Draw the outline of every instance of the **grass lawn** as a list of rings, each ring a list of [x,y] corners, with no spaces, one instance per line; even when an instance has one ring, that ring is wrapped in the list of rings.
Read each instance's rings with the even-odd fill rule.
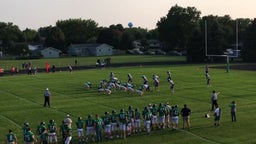
[[[114,68],[98,69],[79,71],[75,71],[71,74],[68,72],[46,73],[40,73],[36,76],[21,75],[13,76],[0,77],[1,84],[0,89],[0,130],[1,134],[0,141],[3,141],[3,135],[7,134],[9,127],[17,134],[20,144],[22,139],[21,128],[24,122],[29,122],[34,133],[37,126],[42,120],[48,123],[50,119],[54,119],[58,126],[67,114],[70,114],[73,121],[73,139],[76,144],[77,135],[75,124],[77,117],[82,116],[85,120],[89,114],[98,114],[103,115],[105,111],[111,111],[115,108],[118,112],[121,108],[127,109],[130,105],[141,110],[150,103],[154,104],[164,103],[168,101],[172,105],[178,104],[180,109],[186,104],[192,110],[191,121],[191,130],[179,130],[173,131],[170,129],[153,131],[149,136],[143,132],[123,140],[122,139],[103,142],[106,143],[128,143],[146,143],[151,144],[159,143],[164,144],[171,143],[176,144],[187,143],[191,144],[222,143],[228,144],[241,143],[256,143],[254,138],[256,131],[256,125],[254,124],[256,108],[256,92],[255,88],[256,82],[255,72],[247,71],[232,70],[228,73],[220,69],[210,69],[212,86],[207,88],[204,72],[204,65],[176,65],[166,66],[145,66]],[[127,73],[131,73],[134,79],[134,83],[138,86],[143,83],[141,76],[144,75],[148,77],[152,90],[141,97],[135,94],[128,94],[124,92],[117,91],[113,91],[111,95],[105,95],[97,92],[97,88],[100,80],[109,79],[109,74],[111,71],[115,73],[115,77],[123,81],[127,81]],[[213,120],[212,111],[210,119],[204,118],[204,115],[209,112],[211,107],[210,100],[212,90],[220,91],[221,93],[217,99],[222,110],[221,124],[218,128],[213,126]],[[47,108],[43,107],[43,92],[47,86],[52,94],[52,108]],[[231,122],[229,105],[234,99],[237,103],[237,123]],[[171,95],[167,79],[166,70],[171,70],[175,86],[175,93]],[[152,76],[154,73],[160,77],[160,87],[159,91],[154,91]],[[83,83],[88,81],[92,82],[93,88],[89,90],[83,88]],[[182,128],[182,121],[180,117],[179,127]],[[118,61],[113,58],[114,63]],[[95,62],[95,59],[90,62]]]

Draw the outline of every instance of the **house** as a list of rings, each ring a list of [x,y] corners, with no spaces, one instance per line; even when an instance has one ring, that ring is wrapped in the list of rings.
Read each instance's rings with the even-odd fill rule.
[[[112,55],[113,53],[113,46],[111,46],[107,44],[71,44],[68,48],[68,54],[72,56],[99,56]]]
[[[41,54],[43,57],[44,58],[56,58],[60,57],[60,54],[63,53],[59,50],[55,48],[50,47],[46,47],[48,48],[45,48],[41,50]]]

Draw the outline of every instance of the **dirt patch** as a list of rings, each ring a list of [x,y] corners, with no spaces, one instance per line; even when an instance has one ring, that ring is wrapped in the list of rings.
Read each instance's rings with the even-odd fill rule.
[[[256,71],[256,63],[250,63],[248,64],[242,64],[232,65],[231,63],[230,68],[230,69],[239,70],[255,71]],[[226,69],[226,66],[216,66],[214,67],[211,68],[223,69]]]

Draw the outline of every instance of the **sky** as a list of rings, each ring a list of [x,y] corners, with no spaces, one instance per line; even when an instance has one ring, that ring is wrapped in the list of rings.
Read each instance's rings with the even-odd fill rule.
[[[148,28],[148,30],[156,28],[156,24],[161,18],[166,16],[171,7],[177,5],[185,8],[189,6],[197,8],[197,10],[201,11],[201,17],[208,15],[217,15],[219,16],[230,15],[232,19],[241,18],[249,18],[251,19],[256,18],[256,0],[0,0],[0,22],[11,22],[16,25],[18,25],[21,30],[28,28],[37,30],[38,28],[52,25],[53,27],[58,20],[63,20],[80,18],[86,20],[91,19],[98,23],[98,26],[108,27],[113,24],[121,24],[125,27],[128,27],[128,23],[132,22],[134,27]]]

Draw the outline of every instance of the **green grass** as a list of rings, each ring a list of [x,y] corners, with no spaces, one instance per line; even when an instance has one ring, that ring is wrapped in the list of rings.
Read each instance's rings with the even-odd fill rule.
[[[66,72],[48,73],[50,74],[41,73],[37,76],[31,76],[23,75],[0,77],[1,81],[0,88],[0,131],[2,135],[0,141],[3,141],[3,136],[11,127],[18,136],[19,141],[22,141],[21,132],[21,127],[25,121],[29,122],[34,132],[38,124],[42,121],[48,123],[50,119],[54,119],[58,126],[68,112],[75,123],[78,116],[82,116],[85,120],[88,114],[98,114],[102,115],[106,111],[111,111],[115,108],[118,112],[121,108],[127,109],[129,105],[141,109],[149,103],[157,103],[169,101],[171,105],[178,104],[181,109],[185,103],[192,109],[191,122],[191,131],[181,130],[173,131],[169,129],[154,131],[149,135],[142,133],[135,135],[124,140],[117,140],[105,142],[106,143],[128,143],[144,143],[179,144],[184,143],[195,144],[218,143],[232,144],[237,143],[256,143],[254,138],[256,131],[256,126],[254,122],[256,118],[256,92],[255,88],[256,82],[255,72],[245,71],[237,71],[233,70],[229,73],[219,69],[210,69],[212,83],[212,87],[207,87],[205,78],[203,65],[176,65],[168,66],[145,66],[98,69],[82,71],[74,71],[73,74]],[[147,93],[142,97],[117,91],[115,91],[110,95],[106,95],[97,93],[97,87],[101,79],[109,79],[109,74],[112,70],[121,81],[126,81],[128,72],[133,75],[134,81],[137,86],[142,83],[141,75],[146,75],[153,87],[152,76],[154,73],[160,77],[160,90]],[[218,100],[223,112],[221,119],[221,126],[217,127],[213,127],[213,115],[208,119],[204,118],[204,114],[210,111],[210,98],[212,90],[221,91]],[[43,92],[47,86],[52,93],[52,108],[43,108]],[[237,101],[237,117],[238,121],[231,124],[229,104],[233,100]],[[166,80],[167,76],[166,71],[171,70],[175,84],[175,94],[170,94],[169,85]],[[87,90],[83,88],[83,83],[87,81],[93,82],[93,89]],[[76,144],[77,133],[74,128],[73,137]],[[182,127],[182,122],[180,117],[179,127]],[[75,128],[74,122],[72,127]]]

